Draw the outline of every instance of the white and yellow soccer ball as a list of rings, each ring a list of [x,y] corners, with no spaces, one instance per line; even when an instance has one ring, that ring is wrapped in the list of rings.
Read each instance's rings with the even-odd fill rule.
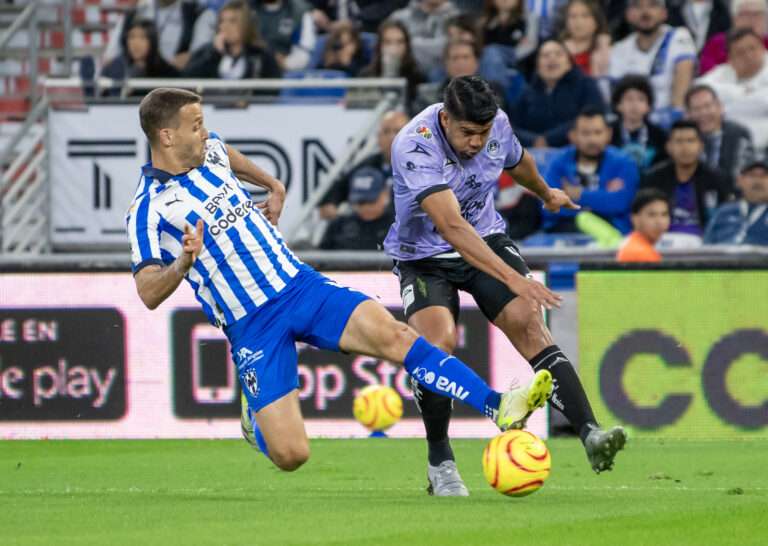
[[[483,452],[483,472],[488,483],[499,492],[507,496],[520,497],[533,493],[541,487],[550,474],[551,456],[545,443],[535,435],[527,431],[521,430],[511,430],[498,435],[490,440]]]
[[[372,431],[384,431],[399,421],[403,413],[403,403],[401,397],[393,388],[383,385],[370,385],[360,390],[354,400],[353,407],[353,412],[355,419],[368,429]]]

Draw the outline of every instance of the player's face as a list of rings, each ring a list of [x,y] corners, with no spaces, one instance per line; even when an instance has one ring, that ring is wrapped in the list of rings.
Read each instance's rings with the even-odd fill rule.
[[[461,159],[470,159],[482,150],[486,143],[490,134],[493,124],[493,120],[484,125],[465,121],[454,120],[443,111],[440,116],[440,120],[450,145]]]
[[[686,128],[673,131],[669,139],[667,146],[668,153],[675,163],[685,166],[689,166],[695,164],[698,160],[703,148],[703,144],[695,130]]]
[[[653,243],[657,242],[665,232],[669,229],[670,221],[669,205],[663,201],[655,201],[648,204],[637,213],[632,215],[632,222],[635,229]]]
[[[597,23],[587,5],[582,2],[575,2],[569,5],[566,20],[566,28],[569,35],[574,38],[579,39],[591,38],[597,32]]]
[[[768,203],[768,169],[760,166],[757,166],[752,168],[738,177],[738,185],[745,199],[751,203]]]
[[[640,33],[653,34],[667,18],[667,11],[657,0],[638,0],[630,5],[627,12],[627,19],[634,28]]]
[[[172,130],[174,152],[181,163],[188,168],[194,168],[200,166],[205,160],[205,143],[208,137],[208,133],[203,122],[202,106],[198,103],[183,106],[179,112],[179,128]]]
[[[617,106],[617,110],[625,121],[629,121],[635,123],[639,123],[643,121],[645,117],[650,111],[650,107],[646,95],[641,91],[634,89],[628,89],[622,96]]]
[[[610,141],[611,137],[611,132],[604,119],[600,116],[595,116],[591,117],[578,117],[572,133],[572,138],[577,149],[581,155],[590,158],[596,158],[602,154]]]
[[[127,34],[126,43],[129,57],[135,62],[139,60],[143,61],[146,60],[149,54],[150,46],[150,42],[145,30],[140,27],[132,27]]]
[[[746,36],[733,44],[730,49],[728,57],[731,64],[736,74],[740,78],[750,78],[760,71],[765,61],[765,47],[759,39],[753,36]]]
[[[701,91],[691,96],[689,102],[688,114],[689,118],[697,124],[703,133],[708,134],[715,133],[721,129],[722,121],[722,108],[718,100],[709,91]]]

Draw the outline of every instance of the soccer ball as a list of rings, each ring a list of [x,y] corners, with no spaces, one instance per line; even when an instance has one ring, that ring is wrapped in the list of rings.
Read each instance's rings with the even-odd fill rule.
[[[486,446],[483,453],[483,473],[490,486],[506,496],[520,497],[528,495],[537,491],[548,477],[550,472],[551,460],[550,454],[544,442],[532,433],[522,430],[511,430],[494,437]]]
[[[371,431],[384,431],[396,423],[402,417],[403,409],[402,399],[393,388],[382,385],[370,385],[360,390],[353,403],[353,412],[355,419]]]

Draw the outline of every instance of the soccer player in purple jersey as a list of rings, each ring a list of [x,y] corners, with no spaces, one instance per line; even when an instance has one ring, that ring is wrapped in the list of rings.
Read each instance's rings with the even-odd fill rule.
[[[550,403],[564,414],[579,434],[593,469],[598,472],[611,469],[615,455],[624,445],[627,435],[619,426],[607,431],[600,430],[579,379],[570,361],[555,343],[542,318],[541,308],[559,307],[560,297],[533,279],[514,242],[505,235],[505,223],[494,207],[494,190],[503,169],[538,196],[549,211],[578,208],[563,191],[549,187],[537,170],[534,159],[523,149],[488,84],[477,76],[454,78],[444,90],[444,101],[426,108],[399,132],[392,145],[392,158],[396,219],[384,242],[385,251],[394,258],[401,285],[401,293],[407,322],[430,342],[451,354],[456,344],[456,321],[459,311],[458,289],[471,293],[484,315],[506,334],[508,338],[536,371],[550,370],[555,385]],[[447,432],[453,401],[414,384],[415,397],[425,425],[428,447],[428,492],[442,496],[466,496],[468,492],[456,467]]]

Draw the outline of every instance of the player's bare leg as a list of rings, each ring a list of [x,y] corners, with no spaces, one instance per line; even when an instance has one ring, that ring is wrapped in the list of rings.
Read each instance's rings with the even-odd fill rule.
[[[299,402],[298,391],[294,390],[256,412],[253,416],[266,444],[267,451],[265,453],[278,468],[287,471],[292,471],[297,469],[308,460],[310,453],[309,443],[304,424]],[[242,426],[247,427],[247,423]]]
[[[598,427],[588,400],[578,377],[569,360],[554,343],[552,336],[544,322],[540,309],[522,298],[516,298],[505,306],[494,322],[506,335],[523,357],[527,359],[535,370],[548,369],[553,376],[554,388],[550,403],[566,416],[579,434],[584,445],[592,468],[597,472],[611,469],[617,452],[623,448],[627,437],[625,431],[620,427],[614,427],[606,432]]]
[[[428,493],[437,496],[467,496],[469,493],[458,471],[448,435],[448,428],[453,405],[453,400],[422,388],[414,381],[412,385],[417,406],[424,422],[428,447],[428,466],[427,470],[428,484]],[[457,336],[455,321],[449,309],[443,306],[430,306],[415,312],[407,322],[428,341],[451,355],[455,348]]]

